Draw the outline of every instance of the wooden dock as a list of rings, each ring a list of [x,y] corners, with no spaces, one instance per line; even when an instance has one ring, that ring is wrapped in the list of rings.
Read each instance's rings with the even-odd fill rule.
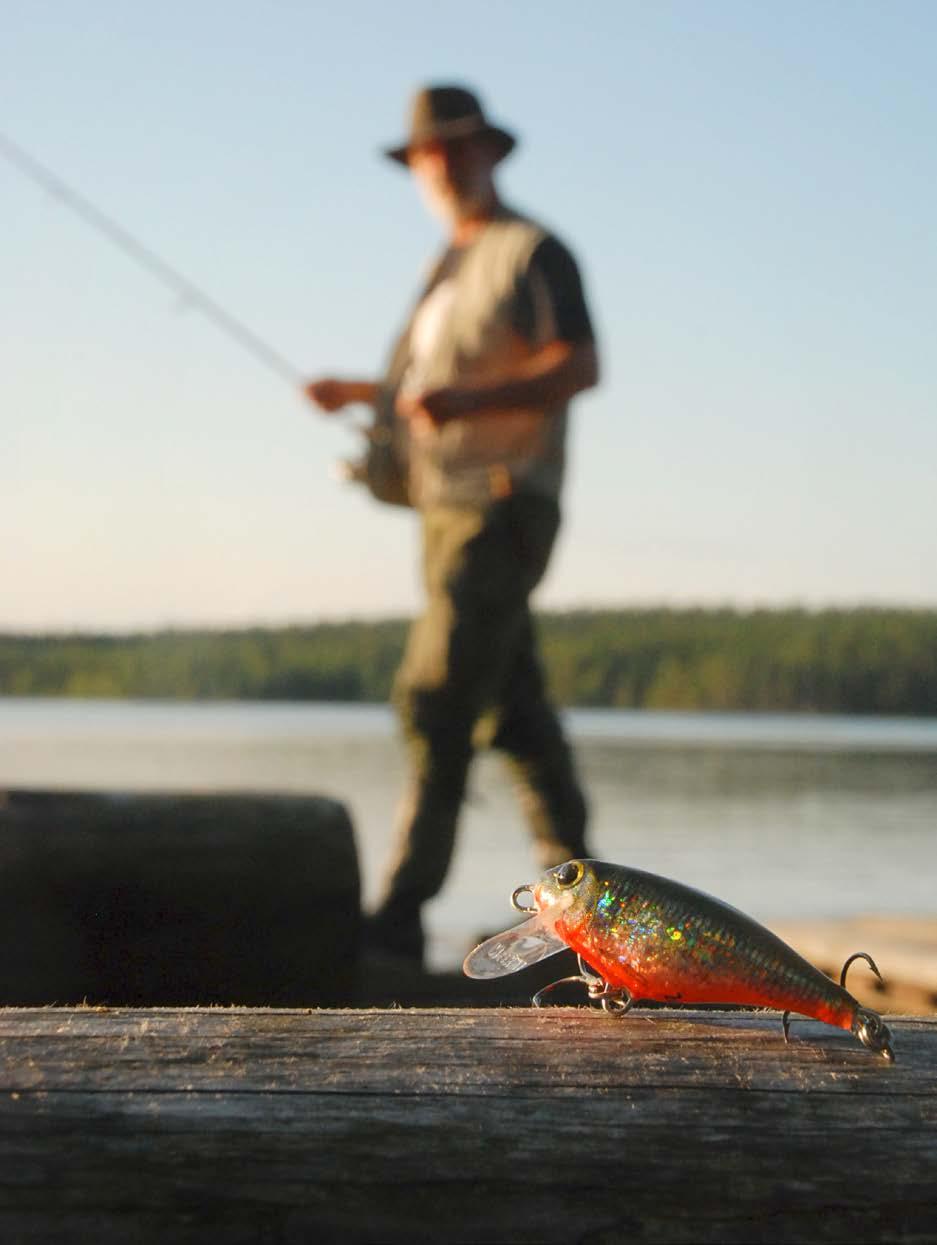
[[[0,1010],[0,1239],[7,1245],[45,1242],[226,1242],[590,1242],[920,1242],[937,1240],[937,1018],[890,1018],[897,1061],[892,1067],[843,1033],[814,1022],[795,1023],[787,1047],[774,1014],[654,1011],[617,1019],[590,1009],[495,1009],[347,1010],[37,1008]]]

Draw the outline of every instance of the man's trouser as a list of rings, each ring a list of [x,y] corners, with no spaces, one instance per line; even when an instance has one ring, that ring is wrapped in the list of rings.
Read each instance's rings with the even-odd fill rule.
[[[424,614],[413,625],[392,693],[407,739],[411,763],[410,783],[398,816],[398,852],[381,912],[405,919],[441,889],[450,861],[477,727],[490,727],[489,743],[505,753],[510,762],[543,868],[585,854],[586,805],[557,715],[547,699],[528,598],[545,571],[559,524],[559,508],[550,498],[516,495],[492,503],[485,511],[438,507],[423,514],[424,570],[428,600]]]

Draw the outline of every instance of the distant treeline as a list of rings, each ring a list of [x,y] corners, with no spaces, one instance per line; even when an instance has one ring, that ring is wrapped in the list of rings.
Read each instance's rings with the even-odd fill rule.
[[[538,619],[551,690],[561,704],[585,706],[842,712],[937,715],[937,611],[876,609],[834,610],[714,610],[636,609],[545,613]],[[197,699],[223,698],[358,701],[385,701],[407,631],[404,619],[220,631],[172,631],[127,635],[0,635],[0,694]]]

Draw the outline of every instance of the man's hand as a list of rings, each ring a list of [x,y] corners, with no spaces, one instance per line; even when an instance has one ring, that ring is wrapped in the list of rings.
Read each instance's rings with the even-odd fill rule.
[[[331,414],[339,411],[348,405],[355,403],[373,404],[376,398],[377,386],[374,382],[327,377],[315,380],[306,385],[304,391],[307,397],[324,411]]]

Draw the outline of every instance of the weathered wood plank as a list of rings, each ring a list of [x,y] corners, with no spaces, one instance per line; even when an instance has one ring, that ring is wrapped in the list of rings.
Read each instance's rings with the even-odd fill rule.
[[[207,1230],[231,1241],[495,1241],[510,1240],[617,1242],[626,1234],[650,1241],[933,1241],[937,1225],[937,1019],[895,1021],[896,1066],[890,1067],[845,1036],[818,1024],[801,1025],[787,1048],[770,1015],[657,1012],[618,1020],[591,1011],[564,1010],[252,1011],[235,1009],[97,1012],[89,1010],[0,1011],[0,1236],[1,1240],[204,1241]]]
[[[65,1089],[94,1087],[115,1092],[188,1090],[349,1092],[351,1076],[355,1093],[495,1093],[526,1088],[549,1095],[573,1095],[585,1087],[675,1085],[818,1092],[937,1093],[937,1060],[928,1059],[937,1030],[937,1018],[902,1019],[899,1062],[890,1069],[846,1034],[816,1022],[792,1023],[792,1044],[785,1046],[777,1015],[659,1011],[618,1019],[592,1009],[443,1010],[404,1011],[195,1009],[98,1012],[91,1008],[74,1011],[47,1009],[0,1012],[1,1089]],[[28,1040],[30,1060],[16,1058]]]

